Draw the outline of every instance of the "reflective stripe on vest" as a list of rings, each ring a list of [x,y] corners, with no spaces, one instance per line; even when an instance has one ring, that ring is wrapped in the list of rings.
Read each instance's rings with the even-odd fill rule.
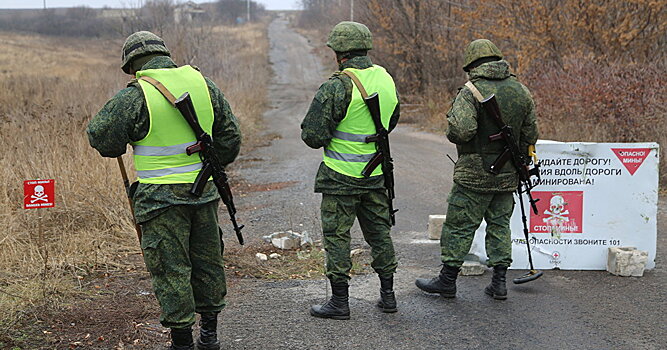
[[[366,138],[375,135],[373,134],[356,134],[348,133],[336,130],[335,130],[333,134],[333,137],[339,139],[347,141],[358,142],[363,142],[365,143]]]
[[[147,146],[137,145],[133,146],[134,155],[147,156],[167,156],[181,154],[186,152],[186,147],[193,145],[192,141],[187,143],[170,146]]]
[[[352,98],[345,117],[338,125],[329,144],[325,148],[323,156],[325,165],[339,173],[356,178],[362,178],[361,173],[367,163],[376,153],[376,146],[374,142],[366,143],[366,138],[375,134],[376,130],[368,109],[357,87],[352,83]],[[394,83],[392,78],[382,67],[375,65],[366,69],[346,69],[355,74],[369,95],[378,92],[379,98],[382,124],[387,128],[391,117],[398,102]],[[372,172],[371,176],[382,175],[381,165]]]
[[[333,151],[329,149],[325,149],[325,156],[329,158],[347,162],[361,162],[365,163],[371,160],[375,153],[369,154],[353,154],[341,153]]]
[[[143,80],[138,80],[145,98],[150,120],[149,132],[143,140],[131,143],[134,149],[134,161],[140,183],[164,184],[193,183],[202,165],[198,154],[186,155],[186,148],[197,142],[194,133],[178,110],[172,106],[162,94],[154,87]],[[174,96],[179,97],[185,92],[189,92],[200,124],[207,133],[211,134],[214,115],[207,84],[203,76],[196,70],[188,65],[178,68],[145,70],[137,72],[136,77],[148,76],[157,80],[169,90]]]
[[[202,164],[200,161],[199,163],[177,167],[153,170],[149,170],[137,171],[139,178],[143,179],[147,179],[167,176],[171,175],[187,173],[200,170],[202,168]]]

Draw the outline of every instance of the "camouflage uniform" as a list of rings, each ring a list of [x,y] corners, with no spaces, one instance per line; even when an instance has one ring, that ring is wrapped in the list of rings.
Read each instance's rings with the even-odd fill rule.
[[[195,197],[189,193],[192,184],[151,184],[139,183],[132,195],[137,222],[142,225],[143,235],[141,244],[146,265],[151,274],[154,289],[162,310],[161,323],[166,327],[178,329],[192,326],[195,321],[195,313],[219,312],[225,305],[226,286],[222,256],[223,246],[220,239],[217,221],[217,211],[219,196],[213,182],[208,182],[201,197]],[[150,119],[143,93],[135,79],[104,106],[90,122],[87,130],[90,143],[103,157],[116,157],[125,153],[128,143],[141,140],[148,134]],[[241,137],[238,123],[222,93],[210,79],[205,78],[213,106],[214,118],[212,135],[218,158],[226,165],[232,162],[239,153]],[[176,64],[167,56],[157,55],[149,59],[140,69],[177,68]]]
[[[511,262],[511,235],[509,224],[514,205],[512,192],[516,190],[518,183],[518,176],[514,167],[508,162],[497,176],[487,171],[488,167],[502,151],[502,141],[488,142],[488,136],[497,133],[498,129],[467,87],[462,87],[447,114],[448,126],[446,133],[448,139],[457,145],[459,157],[454,170],[454,184],[448,200],[447,216],[443,228],[441,240],[442,261],[445,265],[460,267],[471,246],[475,231],[483,219],[487,221],[486,238],[486,246],[489,266],[509,266]],[[503,60],[485,63],[469,71],[469,78],[485,98],[494,93],[499,104],[503,121],[512,126],[519,136],[521,149],[527,153],[527,147],[537,142],[538,134],[533,101],[528,90],[510,73],[509,64]]]
[[[321,214],[325,248],[327,252],[326,276],[334,283],[343,282],[347,283],[351,267],[350,248],[350,230],[356,217],[359,221],[365,239],[371,247],[372,266],[379,275],[391,275],[395,272],[397,264],[390,235],[391,226],[389,216],[388,203],[383,176],[377,176],[366,178],[355,178],[338,173],[321,163],[315,180],[315,193],[322,193]],[[326,82],[320,86],[301,125],[303,141],[311,148],[325,147],[332,138],[338,124],[345,118],[352,96],[352,81],[348,76],[337,72]],[[339,67],[341,71],[347,68],[365,69],[373,66],[368,56],[358,56],[341,63]],[[398,104],[392,115],[389,127],[390,132],[396,125],[400,114]]]
[[[490,142],[489,136],[500,132],[498,127],[467,85],[460,89],[447,115],[448,125],[446,133],[448,139],[457,145],[458,160],[454,169],[454,184],[448,199],[447,217],[443,226],[441,238],[441,259],[444,264],[438,277],[430,279],[419,278],[414,282],[421,290],[431,293],[438,293],[447,298],[456,297],[456,280],[464,258],[468,254],[476,231],[482,220],[486,220],[486,250],[489,258],[487,264],[494,269],[491,284],[484,289],[485,293],[497,300],[507,299],[506,272],[511,262],[511,241],[510,220],[514,206],[513,192],[518,188],[518,170],[508,161],[495,176],[488,169],[503,151],[505,144],[501,141]],[[489,40],[481,39],[471,42],[467,47],[464,62],[464,69],[468,74],[470,81],[484,98],[495,95],[503,121],[514,129],[520,150],[528,154],[528,147],[537,141],[538,134],[533,100],[528,90],[510,73],[509,64],[503,60],[501,51]]]

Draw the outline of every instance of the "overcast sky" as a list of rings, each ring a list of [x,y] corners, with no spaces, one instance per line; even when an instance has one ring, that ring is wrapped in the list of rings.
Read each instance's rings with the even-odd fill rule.
[[[105,6],[114,7],[124,7],[131,6],[133,7],[141,1],[139,0],[45,0],[47,7],[66,7],[79,6],[83,5],[96,8]],[[43,8],[43,0],[0,0],[0,9],[33,8]],[[298,0],[257,0],[259,3],[263,3],[268,10],[297,9]],[[194,2],[200,3],[205,2],[212,2],[215,0],[194,0]],[[186,2],[186,0],[177,0],[177,2]]]

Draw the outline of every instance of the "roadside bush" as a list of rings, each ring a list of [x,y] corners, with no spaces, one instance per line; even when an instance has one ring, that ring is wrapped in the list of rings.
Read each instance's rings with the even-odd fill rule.
[[[596,63],[582,59],[566,59],[563,68],[555,64],[532,69],[524,78],[536,101],[541,138],[562,141],[621,142],[659,142],[662,147],[667,146],[667,108],[661,99],[667,94],[667,86],[660,78],[666,70],[665,63],[651,62],[646,64]],[[664,150],[661,154],[661,183],[667,183]]]
[[[403,103],[407,105],[403,120],[428,129],[442,131],[446,127],[445,115],[457,90],[468,78],[461,68],[464,49],[470,41],[479,38],[488,38],[495,42],[520,78],[532,91],[536,99],[542,138],[564,141],[590,141],[623,142],[656,141],[667,148],[667,139],[664,135],[666,112],[658,97],[665,92],[664,76],[667,53],[667,0],[582,1],[578,0],[485,0],[472,2],[463,0],[370,0],[355,3],[355,19],[366,24],[373,31],[375,48],[370,55],[394,75]],[[303,0],[304,11],[298,23],[305,27],[321,27],[318,37],[324,37],[336,22],[349,19],[349,7],[346,2]],[[663,160],[661,167],[662,173],[667,172],[667,165]],[[667,176],[662,175],[661,183],[667,186]]]

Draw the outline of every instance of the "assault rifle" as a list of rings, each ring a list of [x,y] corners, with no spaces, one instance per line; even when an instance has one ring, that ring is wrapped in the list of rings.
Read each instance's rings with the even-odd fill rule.
[[[182,96],[175,100],[174,105],[180,112],[194,132],[197,140],[196,143],[186,148],[186,154],[191,155],[198,152],[203,165],[196,178],[190,191],[190,193],[196,196],[201,196],[205,185],[211,176],[223,202],[226,206],[237,237],[240,244],[243,245],[244,241],[241,230],[245,225],[238,225],[235,218],[236,210],[227,176],[221,163],[216,156],[213,145],[212,137],[201,128],[190,96],[187,91]]]
[[[530,266],[530,271],[524,275],[512,281],[516,284],[525,283],[536,279],[542,276],[543,272],[534,269],[532,259],[527,224],[527,220],[523,203],[523,193],[527,195],[531,207],[534,213],[538,215],[538,210],[536,204],[539,200],[532,197],[531,191],[534,185],[530,178],[534,175],[537,179],[536,183],[539,183],[540,177],[539,169],[540,165],[534,152],[532,150],[533,162],[530,158],[526,158],[524,154],[520,149],[511,126],[505,123],[502,119],[497,101],[494,94],[480,102],[486,112],[494,121],[500,129],[499,133],[488,136],[490,141],[501,141],[505,144],[503,151],[490,166],[488,170],[495,175],[499,174],[504,165],[509,161],[518,170],[519,182],[517,189],[517,194],[519,198],[522,217],[523,229],[527,247]],[[532,162],[533,168],[528,169]]]
[[[365,138],[365,143],[375,142],[377,151],[376,153],[363,169],[361,173],[364,177],[369,177],[377,167],[381,165],[384,178],[384,184],[387,191],[391,225],[395,226],[395,213],[399,210],[393,208],[393,200],[395,199],[393,165],[393,160],[391,157],[388,136],[388,132],[382,123],[380,110],[379,99],[377,91],[364,99],[367,106],[376,129],[376,134]]]

